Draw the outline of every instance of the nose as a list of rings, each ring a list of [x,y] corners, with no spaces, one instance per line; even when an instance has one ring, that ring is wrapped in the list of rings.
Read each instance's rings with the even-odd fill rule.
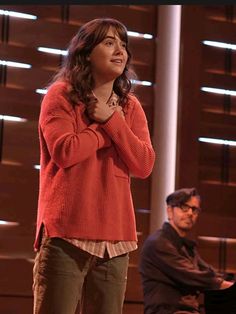
[[[192,208],[189,208],[189,210],[187,212],[188,215],[192,216],[193,215],[193,211]]]
[[[188,216],[195,217],[196,216],[196,212],[193,212],[195,211],[191,208],[190,207],[187,213]]]
[[[122,43],[117,42],[115,48],[115,53],[118,54],[123,54],[125,49]]]

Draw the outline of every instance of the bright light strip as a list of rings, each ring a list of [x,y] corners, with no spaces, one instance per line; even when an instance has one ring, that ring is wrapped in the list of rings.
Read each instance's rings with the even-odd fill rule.
[[[11,67],[26,68],[30,68],[33,67],[29,64],[28,64],[17,62],[2,60],[0,60],[0,65],[10,66]]]
[[[229,95],[232,96],[236,96],[236,91],[232,90],[229,90],[217,88],[203,87],[202,86],[201,90],[207,92],[219,94]]]
[[[63,55],[67,55],[68,53],[68,51],[66,50],[57,49],[53,48],[43,47],[38,47],[37,50],[43,52],[52,54]]]
[[[129,36],[134,37],[138,37],[141,35],[137,32],[129,31],[127,32]]]
[[[135,85],[150,86],[152,86],[152,82],[146,81],[135,80],[131,80],[131,83]],[[42,94],[46,94],[47,93],[47,89],[36,89],[36,91],[35,89],[36,93]]]
[[[228,140],[219,139],[211,138],[200,137],[198,140],[201,142],[209,143],[214,144],[227,145],[232,146],[236,146],[236,141]]]
[[[12,222],[8,221],[0,220],[0,227],[1,225],[4,226],[16,226],[20,224],[17,222]]]
[[[37,50],[42,52],[66,56],[68,53],[68,51],[66,50],[57,49],[53,48],[43,47],[38,47]],[[152,39],[154,37],[150,34],[142,34],[137,32],[127,31],[128,35],[132,37],[136,37],[148,39]]]
[[[236,239],[234,238],[218,237],[202,236],[198,236],[199,239],[205,240],[209,241],[218,242],[222,240],[226,240],[228,244],[229,243],[236,243]]]
[[[153,37],[153,35],[149,34],[145,34],[147,33],[143,34],[143,38],[148,39],[152,39]]]
[[[148,39],[152,39],[154,37],[150,34],[144,34],[136,32],[130,31],[127,32],[128,36],[132,37],[136,37]]]
[[[24,122],[28,120],[26,119],[14,116],[2,115],[0,115],[0,120],[10,121],[15,122]]]
[[[0,10],[0,15],[4,15],[14,17],[27,19],[31,19],[36,20],[37,18],[37,16],[29,14],[22,13],[13,11],[4,10]]]
[[[47,93],[47,89],[36,89],[36,93],[42,94],[46,94]]]
[[[210,46],[221,48],[228,49],[236,50],[236,44],[232,44],[220,42],[212,41],[205,40],[204,39],[203,44]]]
[[[34,169],[39,170],[40,170],[40,165],[34,165]]]
[[[152,86],[152,82],[146,81],[135,80],[131,80],[131,83],[136,85],[151,86]]]
[[[67,56],[68,52],[67,50],[63,50],[54,48],[42,47],[38,47],[37,50],[41,52],[49,53],[54,54]],[[148,39],[152,39],[154,37],[150,34],[142,34],[137,32],[127,31],[128,35],[132,37],[136,37]]]

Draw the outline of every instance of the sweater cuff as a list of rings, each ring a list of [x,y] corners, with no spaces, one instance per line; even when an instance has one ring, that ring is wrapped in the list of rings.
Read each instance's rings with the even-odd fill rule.
[[[95,124],[91,124],[88,128],[89,129],[96,135],[98,142],[98,148],[101,149],[99,148],[109,147],[111,144],[111,140],[108,135],[104,132],[100,126],[100,125],[93,123]]]
[[[109,133],[113,133],[115,130],[116,134],[119,130],[119,129],[123,127],[123,124],[119,122],[124,119],[120,116],[119,112],[115,111],[112,115],[105,123],[101,124],[101,126],[105,131]]]

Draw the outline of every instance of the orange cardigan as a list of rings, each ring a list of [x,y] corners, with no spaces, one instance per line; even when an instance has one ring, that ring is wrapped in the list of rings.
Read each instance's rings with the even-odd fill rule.
[[[39,121],[40,155],[40,182],[36,236],[34,247],[38,249],[38,238],[41,225],[44,223],[46,234],[51,237],[74,238],[97,240],[137,240],[135,222],[135,218],[130,188],[130,174],[144,179],[151,173],[155,158],[155,154],[151,144],[146,118],[143,110],[137,99],[130,95],[128,101],[125,105],[125,120],[116,111],[106,123],[101,124],[92,122],[86,115],[86,107],[82,102],[73,107],[68,101],[67,94],[67,85],[63,82],[55,82],[49,89],[43,100]]]

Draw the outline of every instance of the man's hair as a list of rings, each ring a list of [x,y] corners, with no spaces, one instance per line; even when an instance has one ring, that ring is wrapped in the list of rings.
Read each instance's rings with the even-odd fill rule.
[[[166,201],[167,205],[172,207],[175,206],[179,206],[184,204],[192,197],[198,197],[200,201],[200,196],[196,188],[183,188],[178,190],[177,190],[166,197]]]

